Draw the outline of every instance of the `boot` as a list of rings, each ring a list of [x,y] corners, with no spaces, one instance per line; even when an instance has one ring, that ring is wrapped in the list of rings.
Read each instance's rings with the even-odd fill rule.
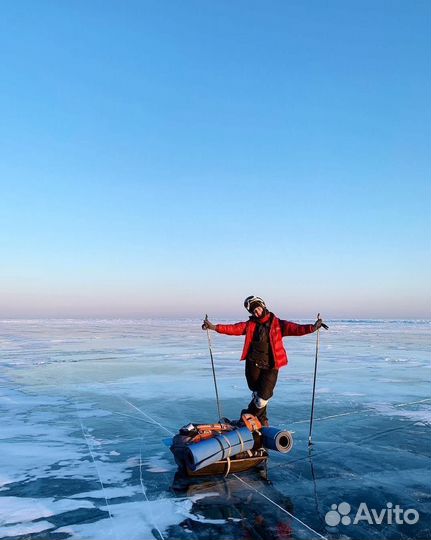
[[[259,409],[259,413],[257,416],[263,427],[269,427],[269,422],[267,416],[267,406],[266,406],[261,409]]]
[[[258,408],[255,403],[253,399],[249,404],[246,410],[242,410],[241,415],[245,413],[248,413],[253,415],[256,416],[264,427],[269,427],[269,422],[266,414],[267,410],[267,404],[266,406],[262,408]]]

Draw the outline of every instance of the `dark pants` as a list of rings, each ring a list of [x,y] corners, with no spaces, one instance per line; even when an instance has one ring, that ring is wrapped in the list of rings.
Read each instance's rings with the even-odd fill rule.
[[[268,400],[272,397],[274,388],[276,384],[278,375],[278,369],[262,369],[257,367],[255,363],[249,360],[246,360],[245,373],[248,386],[251,391],[257,394],[258,397],[264,400]],[[258,408],[254,398],[248,406],[246,413],[247,412],[256,416],[262,423],[267,422],[267,418],[266,414],[267,406]]]

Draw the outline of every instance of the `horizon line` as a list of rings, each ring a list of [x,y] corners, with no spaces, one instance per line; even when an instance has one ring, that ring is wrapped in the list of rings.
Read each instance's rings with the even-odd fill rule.
[[[4,322],[25,321],[44,321],[48,320],[69,321],[84,321],[88,320],[99,321],[129,321],[152,320],[203,320],[203,317],[191,316],[174,316],[160,315],[158,316],[119,317],[113,316],[106,317],[96,316],[78,316],[74,317],[68,316],[56,317],[58,316],[38,317],[0,317],[0,323]],[[414,321],[431,322],[431,318],[421,317],[359,317],[329,317],[323,319],[327,321],[390,321]],[[310,319],[307,317],[297,317],[298,320]],[[223,319],[232,319],[232,317],[224,317],[217,317]]]

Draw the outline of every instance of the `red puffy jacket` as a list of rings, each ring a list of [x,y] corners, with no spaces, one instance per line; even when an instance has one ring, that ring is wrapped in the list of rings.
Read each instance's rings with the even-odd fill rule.
[[[288,359],[286,351],[283,344],[282,338],[285,336],[300,336],[315,332],[314,324],[308,324],[304,325],[279,319],[273,315],[269,333],[270,342],[274,358],[275,368],[279,369],[288,363]],[[253,337],[254,332],[257,324],[252,318],[248,321],[225,325],[221,324],[216,324],[215,329],[218,333],[230,335],[244,335],[246,336],[241,358],[244,361],[247,357]]]

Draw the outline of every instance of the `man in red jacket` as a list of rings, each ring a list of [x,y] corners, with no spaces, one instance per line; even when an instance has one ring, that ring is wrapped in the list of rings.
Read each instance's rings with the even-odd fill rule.
[[[263,425],[269,425],[266,413],[268,401],[272,396],[277,380],[279,369],[288,363],[287,354],[282,341],[283,336],[301,336],[314,332],[322,326],[322,320],[318,319],[314,324],[303,325],[279,319],[267,309],[264,301],[260,297],[250,296],[244,300],[244,306],[251,315],[248,321],[225,325],[221,324],[213,324],[206,318],[201,328],[213,330],[221,334],[234,335],[245,335],[245,341],[241,359],[246,361],[245,372],[247,383],[253,397],[246,410],[241,413],[247,412],[257,416]]]

